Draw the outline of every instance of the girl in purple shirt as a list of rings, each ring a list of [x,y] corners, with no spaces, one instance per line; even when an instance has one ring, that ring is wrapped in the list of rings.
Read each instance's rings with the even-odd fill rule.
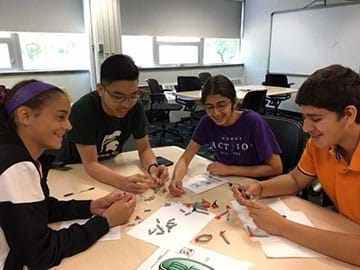
[[[201,101],[204,105],[207,113],[200,121],[194,133],[190,142],[185,151],[176,163],[172,181],[169,187],[171,193],[178,196],[184,193],[182,186],[182,180],[187,171],[188,166],[191,161],[202,145],[209,144],[214,151],[216,161],[209,164],[207,170],[210,174],[223,176],[232,175],[250,177],[266,177],[278,175],[282,172],[282,165],[280,157],[281,150],[272,131],[265,120],[258,113],[248,110],[235,110],[237,104],[236,91],[231,81],[223,75],[217,75],[209,79],[205,84],[202,91]]]

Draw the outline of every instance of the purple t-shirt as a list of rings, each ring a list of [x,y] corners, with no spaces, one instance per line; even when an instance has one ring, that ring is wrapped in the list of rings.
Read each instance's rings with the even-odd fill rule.
[[[217,161],[227,165],[235,165],[250,166],[263,164],[265,160],[269,158],[274,154],[280,154],[281,150],[275,137],[271,129],[264,118],[263,118],[257,113],[250,110],[244,110],[240,118],[233,124],[226,127],[216,125],[208,115],[203,116],[193,133],[192,140],[201,145],[208,144],[214,150],[216,162]]]

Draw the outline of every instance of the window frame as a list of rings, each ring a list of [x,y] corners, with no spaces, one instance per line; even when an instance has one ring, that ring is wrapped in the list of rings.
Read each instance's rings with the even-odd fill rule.
[[[19,39],[18,40],[18,35],[15,33],[11,33],[11,37],[0,37],[0,43],[3,44],[7,44],[11,67],[9,68],[0,68],[0,72],[14,71],[18,70],[22,63],[19,59],[19,46],[17,46]]]
[[[203,38],[199,38],[199,42],[175,41],[159,41],[157,40],[158,36],[154,36],[153,39],[153,62],[155,67],[167,67],[182,66],[201,65],[203,62]],[[161,45],[174,46],[174,47],[179,46],[192,46],[197,47],[198,59],[196,63],[192,63],[190,64],[186,63],[172,64],[160,64],[160,47]]]
[[[234,63],[230,62],[224,62],[204,63],[205,55],[204,56],[205,48],[205,40],[208,38],[200,37],[195,37],[200,41],[169,41],[157,40],[158,36],[152,36],[152,49],[153,61],[152,65],[144,65],[146,66],[139,65],[140,70],[148,70],[185,68],[208,67],[214,67],[237,66],[243,66],[243,62],[241,56],[239,61]],[[165,64],[160,64],[160,45],[174,46],[195,46],[197,49],[198,57],[197,62],[193,63],[187,63]],[[241,45],[242,41],[239,37],[239,52],[241,55]],[[162,36],[159,38],[165,38],[163,37],[172,38],[177,38],[173,36]],[[122,35],[125,36],[137,36],[135,35]],[[191,38],[190,36],[185,38]],[[123,53],[129,53],[124,51]]]
[[[0,68],[0,75],[3,74],[29,73],[58,72],[65,72],[90,71],[90,67],[91,63],[89,63],[88,69],[71,67],[67,68],[50,68],[28,69],[24,69],[22,58],[22,54],[20,41],[20,37],[19,35],[23,32],[11,32],[9,37],[0,37],[0,43],[4,43],[8,45],[10,60],[11,58],[11,68]],[[84,34],[82,33],[65,33],[49,32],[49,34]],[[91,50],[90,46],[87,42],[87,46],[89,46],[89,50]],[[1,32],[6,32],[5,30]]]

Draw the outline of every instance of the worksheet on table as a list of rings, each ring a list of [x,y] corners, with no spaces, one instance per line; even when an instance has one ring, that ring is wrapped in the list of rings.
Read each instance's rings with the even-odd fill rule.
[[[211,270],[213,269],[220,270],[224,269],[229,270],[249,270],[253,264],[244,260],[240,260],[220,254],[216,252],[195,245],[189,244],[183,246],[175,252],[167,249],[161,248],[157,249],[137,270],[147,270],[170,269],[184,269],[202,269]]]
[[[235,211],[236,211],[239,217],[242,221],[245,228],[252,231],[261,231],[260,235],[263,235],[259,237],[254,236],[250,238],[255,241],[259,241],[262,247],[264,252],[267,257],[274,257],[278,258],[287,257],[323,257],[323,255],[314,251],[297,244],[284,238],[272,235],[269,234],[259,229],[254,223],[252,219],[249,215],[249,211],[246,207],[242,206],[235,200],[231,202]],[[258,202],[267,205],[280,214],[285,218],[298,223],[309,226],[313,225],[303,212],[297,211],[291,211],[286,205],[280,198],[270,198],[258,200]]]
[[[193,177],[183,182],[183,187],[197,194],[202,193],[209,190],[217,187],[224,184],[228,183],[228,180],[225,179],[220,177],[211,175],[206,173],[205,173]]]
[[[181,245],[189,243],[215,216],[214,214],[204,211],[207,214],[191,211],[194,209],[173,202],[170,206],[166,206],[162,207],[133,228],[127,233],[134,237],[158,246],[171,249],[180,247]]]

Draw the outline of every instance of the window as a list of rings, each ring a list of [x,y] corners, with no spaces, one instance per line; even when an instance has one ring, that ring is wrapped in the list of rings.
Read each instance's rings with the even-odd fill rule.
[[[12,49],[12,45],[13,43],[11,33],[5,32],[0,32],[0,60],[1,58],[0,65],[0,70],[4,70],[13,69],[14,67],[14,54]]]
[[[78,70],[89,69],[90,63],[88,40],[87,36],[83,34],[53,33],[41,33],[25,32],[11,33],[10,36],[5,32],[0,32],[0,57],[2,60],[0,64],[0,69],[5,70],[19,71],[40,70]]]
[[[172,64],[197,64],[198,62],[198,49],[196,46],[176,45],[159,45],[159,64],[161,65]]]
[[[122,36],[122,48],[123,52],[126,52],[126,54],[130,55],[139,66],[145,67],[149,66],[149,67],[153,66],[153,37],[149,36]]]
[[[11,69],[12,67],[10,53],[9,49],[9,45],[7,43],[3,43],[0,39],[0,60],[1,58],[0,65],[0,69]]]
[[[225,63],[240,63],[240,39],[229,39],[209,38],[205,38],[204,43],[204,64]]]
[[[67,34],[45,33],[19,33],[22,59],[24,70],[45,69],[59,69],[63,70],[72,69],[87,69],[89,66],[89,52],[87,44],[88,41],[85,35],[77,34]]]
[[[0,38],[11,38],[11,33],[9,32],[0,32]]]
[[[196,64],[200,64],[200,60],[199,55],[201,39],[200,38],[186,37],[156,37],[154,50],[155,50],[155,55],[158,55],[158,59],[155,59],[155,63],[159,65],[175,65]]]
[[[189,37],[158,37],[122,35],[122,43],[123,53],[130,55],[140,67],[174,66],[226,64],[237,64],[241,63],[240,54],[240,39],[205,38]]]

